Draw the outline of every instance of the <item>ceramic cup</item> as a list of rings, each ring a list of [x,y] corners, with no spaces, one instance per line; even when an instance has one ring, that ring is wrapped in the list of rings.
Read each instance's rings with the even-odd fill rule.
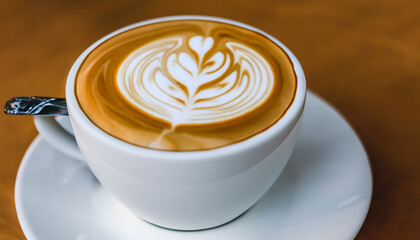
[[[194,230],[210,228],[229,222],[242,214],[260,199],[280,175],[293,150],[297,136],[306,95],[306,82],[301,66],[295,56],[280,42],[271,36],[253,27],[234,21],[220,18],[200,16],[177,16],[160,18],[137,23],[120,29],[102,38],[87,49],[75,62],[68,75],[66,86],[66,100],[74,136],[62,129],[52,117],[35,117],[35,124],[42,137],[58,149],[76,159],[84,160],[102,185],[118,200],[138,217],[156,225],[172,229],[187,230]],[[163,151],[148,149],[126,143],[109,135],[94,125],[86,116],[77,103],[74,89],[76,73],[85,57],[98,45],[117,34],[132,28],[157,22],[176,20],[178,19],[199,19],[217,21],[239,26],[263,34],[284,49],[292,61],[297,78],[297,88],[295,98],[291,106],[280,120],[266,130],[250,138],[234,144],[209,150],[178,152]]]

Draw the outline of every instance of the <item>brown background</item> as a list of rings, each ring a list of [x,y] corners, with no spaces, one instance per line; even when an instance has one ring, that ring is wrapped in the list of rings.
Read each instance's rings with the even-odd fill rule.
[[[257,27],[271,34],[287,45],[301,61],[307,77],[308,87],[331,103],[351,122],[363,141],[370,157],[374,178],[374,191],[372,205],[365,223],[356,239],[419,239],[420,233],[419,183],[420,145],[420,1],[354,0],[304,0],[272,1],[268,0],[166,1],[106,1],[102,0],[88,1],[24,1],[0,0],[0,104],[4,103],[8,98],[19,95],[32,95],[64,97],[65,78],[73,62],[82,51],[99,38],[123,26],[142,20],[160,16],[180,14],[199,14],[219,16],[241,21]],[[0,239],[24,239],[15,212],[13,189],[18,166],[27,147],[37,134],[30,117],[17,117],[0,114]]]

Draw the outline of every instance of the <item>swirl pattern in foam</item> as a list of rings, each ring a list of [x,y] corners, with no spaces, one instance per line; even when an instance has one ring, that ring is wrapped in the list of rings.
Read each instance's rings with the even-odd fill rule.
[[[221,22],[205,20],[171,20],[137,27],[123,32],[108,39],[95,48],[85,59],[77,73],[75,91],[79,105],[89,119],[97,126],[107,133],[119,139],[138,146],[160,150],[179,151],[204,150],[225,146],[248,138],[268,128],[282,117],[293,101],[297,82],[292,63],[283,49],[264,35],[248,29]]]
[[[256,51],[240,43],[230,42],[225,43],[225,51],[217,49],[213,55],[208,52],[215,46],[213,37],[194,36],[184,41],[181,37],[176,38],[160,39],[134,50],[122,63],[118,70],[117,79],[118,86],[123,96],[140,109],[155,117],[171,123],[173,127],[182,124],[205,124],[225,121],[237,118],[259,106],[270,96],[274,83],[274,77],[269,63]],[[193,54],[186,52],[176,52],[183,45],[187,45]]]

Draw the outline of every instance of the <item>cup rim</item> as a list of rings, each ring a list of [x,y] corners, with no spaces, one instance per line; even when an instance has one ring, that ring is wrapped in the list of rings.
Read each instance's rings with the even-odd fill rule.
[[[169,159],[196,160],[198,156],[202,158],[204,153],[206,157],[210,158],[225,155],[228,153],[233,153],[243,151],[260,143],[266,141],[283,130],[291,123],[294,125],[289,129],[285,139],[293,128],[302,113],[306,94],[306,82],[303,70],[299,62],[292,52],[281,42],[269,34],[261,30],[246,24],[240,22],[219,17],[196,15],[177,15],[175,16],[170,16],[155,18],[138,22],[124,27],[110,33],[95,42],[86,49],[77,59],[71,68],[66,81],[66,99],[71,121],[77,121],[78,124],[83,124],[85,129],[96,135],[100,140],[105,142],[110,146],[118,146],[122,151],[137,154],[141,152],[143,156],[158,159]],[[294,99],[289,107],[280,119],[266,129],[250,137],[240,141],[220,147],[209,149],[185,151],[172,151],[147,148],[132,144],[119,139],[107,133],[94,124],[85,114],[79,105],[75,96],[74,86],[77,73],[79,68],[88,54],[105,41],[120,33],[137,27],[154,23],[170,21],[176,20],[206,20],[225,23],[240,27],[262,34],[284,50],[291,60],[297,80],[297,85]]]

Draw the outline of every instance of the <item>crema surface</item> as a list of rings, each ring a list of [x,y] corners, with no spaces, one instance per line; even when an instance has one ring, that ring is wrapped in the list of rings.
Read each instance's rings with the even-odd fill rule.
[[[293,101],[297,82],[291,61],[283,50],[268,38],[254,31],[224,23],[205,20],[174,20],[141,26],[121,33],[107,40],[94,49],[83,62],[77,74],[75,91],[80,107],[91,121],[105,132],[119,139],[138,146],[161,150],[180,151],[205,150],[224,146],[246,139],[268,128],[281,118]]]

